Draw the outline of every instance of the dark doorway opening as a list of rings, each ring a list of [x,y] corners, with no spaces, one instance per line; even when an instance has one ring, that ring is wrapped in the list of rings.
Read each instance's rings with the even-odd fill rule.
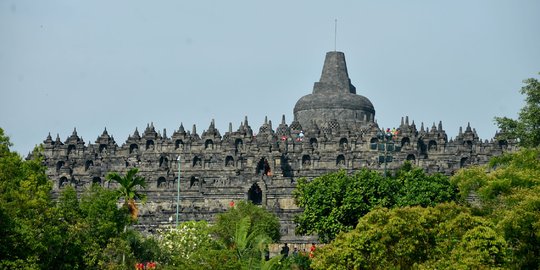
[[[257,205],[261,205],[262,203],[262,191],[260,187],[255,183],[251,186],[251,187],[248,192],[248,200],[252,202],[253,204]]]

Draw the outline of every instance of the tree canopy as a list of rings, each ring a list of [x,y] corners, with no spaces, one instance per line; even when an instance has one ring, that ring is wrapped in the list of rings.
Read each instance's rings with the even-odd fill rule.
[[[522,87],[520,93],[525,95],[525,105],[520,111],[517,119],[513,119],[506,117],[495,117],[495,121],[501,131],[500,138],[503,139],[519,139],[519,145],[523,147],[535,147],[540,146],[540,82],[535,78],[530,78],[524,81],[526,85]]]
[[[460,206],[454,203],[443,203],[433,207],[424,208],[419,206],[390,209],[384,208],[377,208],[361,218],[356,228],[349,232],[339,234],[335,240],[330,244],[318,249],[312,263],[313,269],[465,269],[477,269],[481,267],[494,268],[501,267],[506,261],[506,242],[502,236],[497,235],[492,224],[484,219],[473,216],[468,208]]]
[[[124,200],[124,205],[129,211],[132,220],[136,220],[138,213],[138,208],[136,204],[136,200],[141,200],[143,203],[146,202],[146,195],[138,190],[140,188],[146,188],[146,182],[145,178],[136,175],[138,171],[138,168],[131,168],[124,177],[115,172],[109,173],[106,177],[108,181],[113,181],[119,184],[119,185],[115,191],[117,195],[117,198]]]
[[[473,208],[479,215],[489,219],[496,225],[497,232],[503,235],[510,247],[512,267],[524,269],[535,269],[540,266],[540,148],[525,148],[515,153],[507,153],[501,156],[493,158],[488,166],[476,167],[461,170],[450,180],[458,186],[461,200],[465,201],[472,194],[478,196],[479,202],[474,204]]]
[[[429,206],[453,200],[455,196],[455,187],[448,181],[448,177],[438,174],[428,175],[420,168],[413,167],[409,164],[405,164],[394,176],[385,177],[377,171],[364,169],[351,175],[342,170],[317,177],[310,181],[306,179],[300,179],[293,195],[298,206],[305,210],[295,218],[297,233],[302,234],[317,234],[321,242],[330,242],[339,232],[352,230],[356,225],[361,217],[376,207],[396,207],[417,205],[424,206]]]
[[[281,257],[277,256],[268,261],[264,260],[264,252],[269,244],[279,240],[279,222],[276,216],[264,209],[246,201],[239,201],[225,212],[218,215],[215,224],[211,225],[203,221],[195,222],[191,221],[180,224],[178,228],[173,228],[161,232],[160,243],[163,256],[162,261],[167,263],[175,269],[282,269],[278,263]]]

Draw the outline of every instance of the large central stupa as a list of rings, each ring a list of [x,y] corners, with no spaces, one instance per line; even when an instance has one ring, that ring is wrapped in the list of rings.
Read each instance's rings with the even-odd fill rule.
[[[374,121],[375,111],[374,107],[369,99],[361,95],[356,95],[356,88],[352,85],[348,75],[344,52],[327,52],[321,76],[319,82],[314,82],[313,92],[300,98],[296,104],[294,110],[294,116],[304,129],[311,127],[315,123],[320,127],[327,127],[330,121],[337,122],[343,127],[354,125],[364,125]]]

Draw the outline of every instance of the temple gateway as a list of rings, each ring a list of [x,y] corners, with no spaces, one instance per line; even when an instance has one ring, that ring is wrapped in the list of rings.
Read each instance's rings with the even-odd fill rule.
[[[233,201],[248,200],[263,207],[276,214],[280,219],[282,240],[288,242],[301,242],[310,241],[309,237],[295,236],[293,218],[302,210],[297,207],[291,194],[299,178],[304,177],[310,179],[342,168],[350,172],[364,168],[393,171],[407,160],[431,173],[438,172],[450,175],[460,168],[473,164],[486,164],[491,157],[516,148],[515,143],[496,139],[481,141],[470,125],[449,140],[441,122],[425,128],[422,123],[420,129],[406,117],[402,117],[399,126],[394,130],[381,130],[375,120],[375,108],[369,99],[358,94],[348,75],[344,53],[332,51],[326,54],[320,80],[314,83],[313,92],[300,98],[294,108],[294,120],[288,124],[284,116],[276,127],[266,118],[264,124],[254,131],[246,118],[235,131],[230,123],[228,129],[222,136],[212,120],[206,130],[199,134],[195,124],[189,132],[182,124],[169,136],[165,129],[159,133],[151,123],[141,133],[136,129],[120,146],[106,130],[93,142],[85,143],[76,131],[63,142],[57,134],[55,141],[49,134],[44,142],[44,162],[47,167],[47,174],[54,183],[53,192],[57,193],[67,185],[73,185],[80,193],[91,184],[109,185],[104,178],[110,172],[125,173],[133,167],[139,168],[139,175],[146,178],[148,202],[141,207],[139,228],[150,232],[161,226],[170,225],[170,217],[176,215],[177,181],[180,180],[180,221],[205,220],[212,221],[215,215],[226,210]]]

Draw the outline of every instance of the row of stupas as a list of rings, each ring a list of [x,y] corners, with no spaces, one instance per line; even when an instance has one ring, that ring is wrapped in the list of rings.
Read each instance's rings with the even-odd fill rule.
[[[104,181],[108,172],[124,173],[136,166],[149,184],[147,189],[148,201],[141,209],[140,229],[151,231],[167,224],[176,211],[177,181],[180,180],[180,217],[182,221],[203,219],[212,221],[216,214],[225,211],[233,201],[249,200],[274,212],[280,218],[282,239],[288,242],[301,242],[312,241],[311,237],[295,236],[293,217],[302,210],[295,205],[292,193],[300,177],[314,178],[322,174],[342,169],[350,172],[364,168],[393,171],[407,160],[431,173],[439,172],[450,175],[460,168],[474,164],[485,164],[493,156],[516,149],[515,142],[494,139],[482,141],[469,124],[464,130],[460,128],[458,135],[449,140],[441,122],[428,128],[422,124],[419,129],[407,117],[403,117],[398,127],[392,130],[382,130],[375,120],[375,108],[369,99],[356,93],[356,88],[351,84],[343,52],[327,52],[320,80],[314,84],[312,93],[300,98],[294,108],[294,120],[288,125],[284,116],[275,128],[271,121],[265,119],[264,124],[254,131],[246,118],[235,131],[230,123],[229,128],[222,136],[212,120],[208,128],[199,134],[195,125],[187,132],[182,125],[169,136],[165,129],[161,133],[150,123],[142,133],[136,129],[120,146],[106,130],[92,143],[85,143],[76,131],[63,142],[58,135],[54,141],[49,134],[43,144],[48,176],[54,181],[54,191],[58,193],[65,185],[73,185],[80,191],[91,184],[110,185]]]

